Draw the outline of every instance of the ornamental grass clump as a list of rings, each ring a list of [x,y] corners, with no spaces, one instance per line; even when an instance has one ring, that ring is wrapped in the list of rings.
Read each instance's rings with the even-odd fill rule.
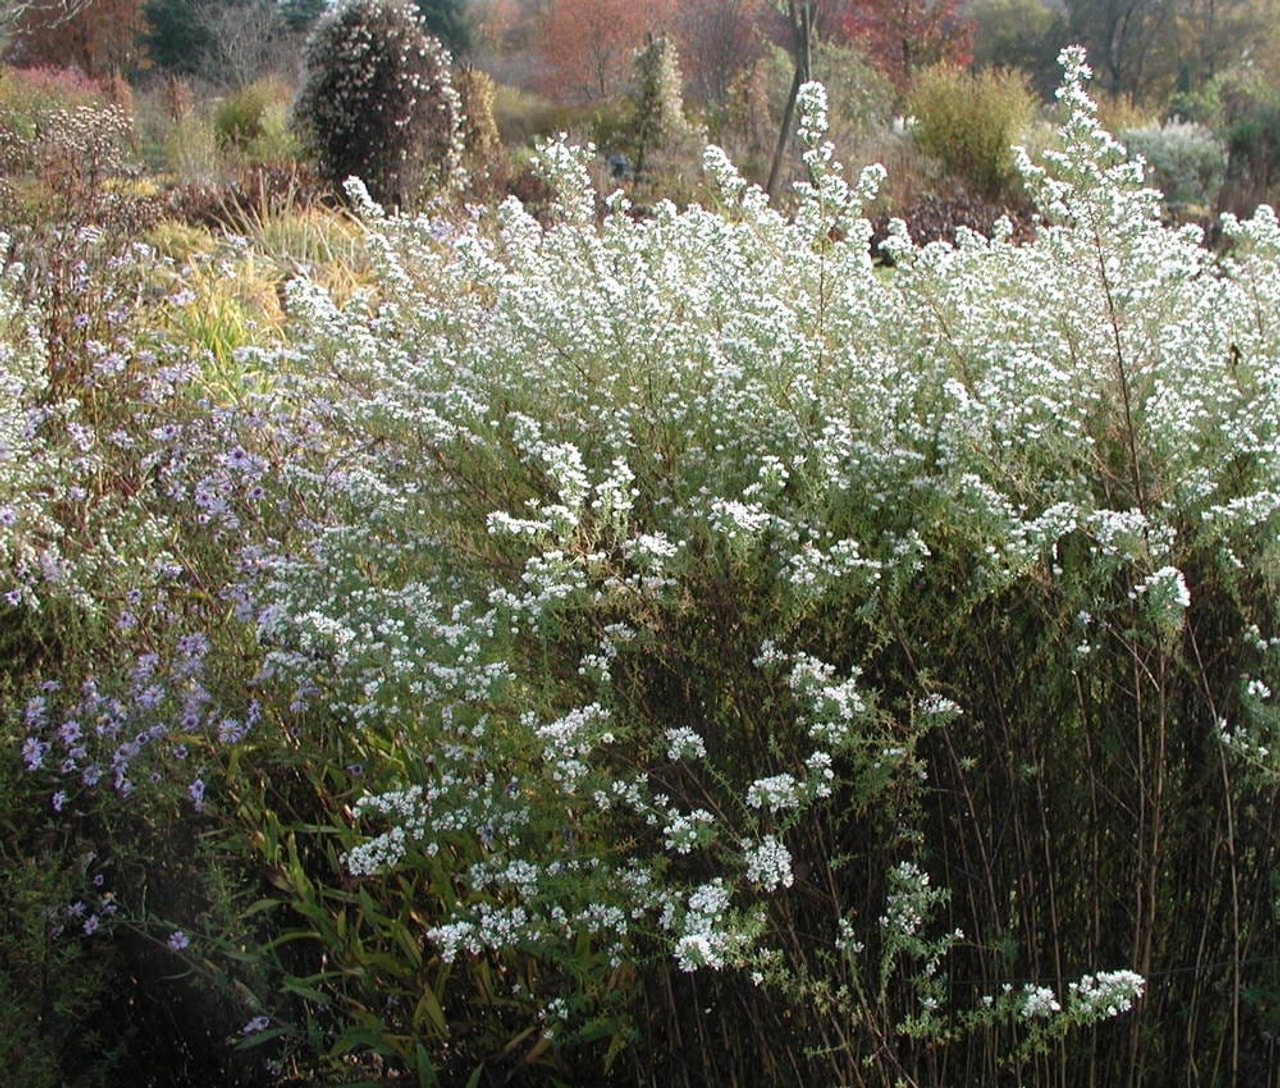
[[[360,176],[376,201],[410,211],[451,182],[462,152],[460,100],[450,81],[450,58],[440,43],[426,32],[416,8],[406,0],[346,0],[321,21],[307,45],[305,80],[294,115],[324,177],[338,187],[350,176]]]
[[[429,1004],[383,1003],[375,1017],[385,1051],[448,1082],[508,1062],[570,1070],[585,1055],[643,1083],[1165,1083],[1197,1060],[1244,1079],[1269,1061],[1262,1038],[1276,939],[1267,887],[1275,784],[1222,741],[1224,730],[1266,760],[1274,683],[1280,419],[1280,231],[1271,208],[1228,225],[1232,256],[1215,259],[1196,230],[1163,227],[1159,199],[1096,120],[1081,51],[1065,52],[1063,148],[1019,169],[1042,217],[1033,242],[961,231],[956,244],[916,245],[899,222],[886,242],[894,273],[873,269],[863,211],[883,172],[847,183],[825,138],[825,97],[815,84],[801,93],[806,170],[794,215],[784,216],[713,147],[705,157],[724,210],[659,203],[642,219],[615,193],[600,226],[586,158],[558,142],[539,151],[557,198],[542,222],[513,200],[464,222],[383,216],[357,183],[377,289],[342,306],[306,279],[290,286],[290,310],[310,337],[294,388],[299,407],[331,446],[326,470],[289,475],[315,523],[309,545],[276,569],[258,618],[269,670],[356,737],[381,738],[380,780],[333,832],[355,890],[417,920],[425,943],[389,953]],[[368,1026],[370,1003],[343,980],[351,1015]]]
[[[1010,200],[1017,196],[1019,178],[1012,165],[1011,147],[1023,139],[1023,131],[1035,114],[1036,100],[1026,75],[1012,70],[987,69],[972,73],[943,64],[928,68],[916,77],[906,107],[916,120],[912,132],[921,149],[939,161],[947,173],[961,179],[976,195],[993,200]]]

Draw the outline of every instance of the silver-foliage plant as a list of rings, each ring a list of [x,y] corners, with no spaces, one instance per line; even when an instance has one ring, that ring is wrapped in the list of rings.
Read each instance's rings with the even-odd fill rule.
[[[1163,124],[1153,124],[1123,132],[1121,139],[1132,156],[1141,156],[1147,168],[1149,182],[1162,190],[1169,207],[1212,209],[1215,205],[1227,171],[1227,153],[1223,145],[1206,126],[1194,122],[1170,121]]]
[[[464,224],[379,215],[364,195],[377,289],[343,307],[306,279],[290,286],[291,311],[311,332],[298,397],[335,444],[328,467],[290,481],[319,513],[309,549],[279,566],[259,622],[272,676],[286,679],[353,730],[389,730],[419,759],[398,789],[364,797],[347,863],[356,881],[381,881],[399,866],[431,871],[447,893],[424,924],[430,954],[457,965],[502,955],[581,963],[591,948],[600,980],[636,965],[730,978],[787,1002],[837,1076],[851,1082],[908,1082],[911,1040],[951,1041],[964,1031],[1003,1031],[1014,1056],[1131,1008],[1156,957],[1164,843],[1152,831],[1174,789],[1165,744],[1200,731],[1228,775],[1222,732],[1267,759],[1266,720],[1234,693],[1247,681],[1275,683],[1276,531],[1280,502],[1280,227],[1271,208],[1225,226],[1234,250],[1215,257],[1194,227],[1162,227],[1159,197],[1096,121],[1082,52],[1065,52],[1063,148],[1019,169],[1042,214],[1034,242],[1014,245],[1008,228],[919,247],[898,223],[886,244],[894,270],[874,265],[863,211],[883,173],[872,167],[850,185],[825,140],[824,93],[811,84],[801,94],[808,180],[793,215],[783,214],[713,146],[705,155],[723,207],[657,205],[643,218],[617,193],[599,211],[584,157],[558,142],[539,153],[558,196],[548,225],[512,199]],[[1116,724],[1115,742],[1138,770],[1134,915],[1088,924],[1100,963],[1066,956],[1057,975],[964,990],[947,975],[954,957],[983,955],[982,942],[930,875],[944,865],[932,784],[953,737],[979,743],[994,707],[961,649],[1029,654],[1048,707]],[[1236,616],[1226,669],[1203,669],[1194,610],[1209,596]],[[1014,601],[1038,608],[1026,648],[964,633]],[[563,975],[562,991],[539,994],[546,1034],[570,1030],[587,984]],[[992,916],[1022,917],[1018,890],[991,891]],[[1088,738],[1035,720],[1015,724],[1056,744]]]

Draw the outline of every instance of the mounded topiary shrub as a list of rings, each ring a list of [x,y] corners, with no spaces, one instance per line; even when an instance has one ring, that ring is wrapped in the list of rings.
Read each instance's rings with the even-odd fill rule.
[[[410,208],[446,184],[459,159],[460,102],[451,82],[449,56],[439,42],[427,34],[413,5],[402,0],[347,0],[317,27],[306,49],[306,78],[295,116],[324,177],[338,185],[354,174],[362,179],[375,200],[396,208]]]

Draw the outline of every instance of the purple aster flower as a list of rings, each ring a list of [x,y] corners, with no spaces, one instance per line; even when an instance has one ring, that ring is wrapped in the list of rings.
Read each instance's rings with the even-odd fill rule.
[[[229,718],[223,720],[219,725],[217,734],[219,742],[226,744],[238,743],[248,733],[248,727],[233,719]]]
[[[137,696],[138,705],[143,709],[149,710],[155,708],[163,698],[164,694],[164,690],[158,685],[150,685]]]
[[[44,758],[49,749],[48,744],[33,737],[27,737],[23,745],[23,759],[28,770],[38,770],[43,764]]]
[[[171,933],[166,942],[169,949],[175,952],[179,952],[187,948],[191,942],[188,937],[182,930],[178,930]]]
[[[186,658],[195,658],[204,656],[208,652],[210,644],[208,639],[203,633],[197,633],[181,636],[177,641],[176,647],[179,654]]]

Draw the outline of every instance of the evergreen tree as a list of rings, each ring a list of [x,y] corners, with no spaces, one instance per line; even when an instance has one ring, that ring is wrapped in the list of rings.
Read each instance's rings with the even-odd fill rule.
[[[653,153],[662,149],[688,151],[701,141],[703,134],[685,118],[682,93],[683,83],[676,46],[672,40],[663,35],[650,40],[644,49],[637,52],[634,59],[635,83],[632,94],[632,126],[634,137],[635,170],[638,177],[643,176],[652,165]]]
[[[196,0],[146,0],[143,9],[147,28],[142,37],[147,55],[154,67],[174,75],[193,75],[207,68],[209,59],[216,54],[218,43],[203,4]]]
[[[459,58],[467,54],[471,48],[473,28],[467,6],[467,0],[414,0],[428,31],[442,43],[454,58]]]
[[[308,32],[324,14],[330,5],[328,0],[280,0],[279,6],[282,18],[287,28],[294,32]]]

